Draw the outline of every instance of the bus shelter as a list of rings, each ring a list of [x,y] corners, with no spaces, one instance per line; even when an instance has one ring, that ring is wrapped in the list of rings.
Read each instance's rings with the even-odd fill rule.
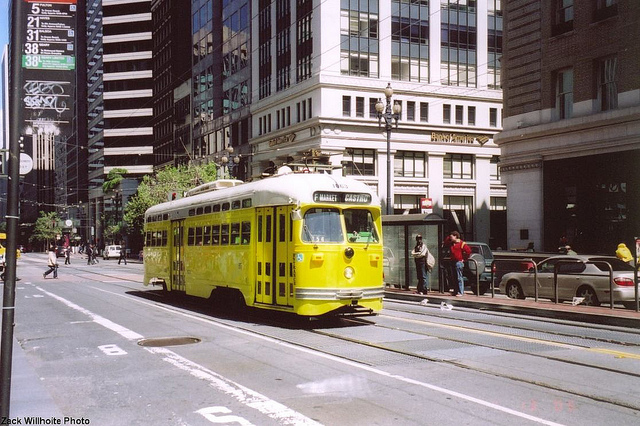
[[[424,242],[436,261],[430,276],[429,289],[443,291],[443,275],[440,267],[441,243],[444,239],[444,227],[447,221],[437,214],[408,214],[406,215],[382,215],[384,251],[383,262],[385,280],[385,285],[400,288],[417,287],[417,276],[414,261],[410,254],[415,247],[417,234],[422,235]]]

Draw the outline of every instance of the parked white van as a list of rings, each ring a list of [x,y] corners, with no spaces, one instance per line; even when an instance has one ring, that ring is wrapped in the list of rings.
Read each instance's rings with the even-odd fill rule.
[[[103,252],[103,260],[107,260],[111,258],[119,258],[121,249],[121,245],[109,245],[107,246],[106,246]]]

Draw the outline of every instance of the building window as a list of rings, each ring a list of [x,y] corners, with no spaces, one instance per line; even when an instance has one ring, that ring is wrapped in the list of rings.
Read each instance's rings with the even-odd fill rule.
[[[468,109],[468,125],[473,126],[476,124],[476,107],[472,106],[469,106]]]
[[[573,6],[574,0],[555,0],[555,10],[554,21],[552,31],[553,36],[561,34],[573,30],[574,8]]]
[[[296,56],[296,75],[298,83],[311,77],[312,71],[313,42],[311,29],[312,17],[312,0],[298,0],[296,7],[296,13],[297,17],[296,26],[297,35]]]
[[[422,178],[426,177],[426,156],[424,152],[420,152],[398,151],[394,157],[394,176],[399,177],[413,177]]]
[[[489,89],[501,89],[501,72],[500,61],[502,54],[503,26],[503,13],[501,7],[502,0],[488,0],[488,60],[487,67],[488,79],[487,83]]]
[[[377,2],[348,2],[342,2],[340,25],[341,35],[341,54],[340,65],[342,74],[378,78],[379,47],[378,40],[378,9]]]
[[[606,111],[616,109],[618,105],[618,98],[616,78],[617,64],[617,58],[613,57],[600,60],[598,64],[598,70],[597,83],[598,91],[597,95],[600,107],[600,111]]]
[[[372,176],[376,176],[375,157],[375,151],[370,149],[347,149],[343,157],[343,169],[345,175]]]
[[[557,73],[556,84],[556,110],[558,119],[567,119],[572,117],[573,97],[573,72],[572,68],[567,70],[564,70]]]
[[[596,0],[596,8],[593,13],[593,21],[596,22],[617,15],[617,0]]]
[[[445,104],[443,106],[443,123],[446,124],[450,124],[451,122],[451,105]]]
[[[349,96],[343,96],[342,101],[342,115],[348,118],[351,114],[351,97]]]
[[[369,98],[369,118],[372,118],[377,119],[377,111],[375,107],[376,104],[378,100],[377,98]]]
[[[446,85],[476,87],[477,81],[477,18],[476,1],[441,0],[441,84]]]
[[[421,213],[421,208],[420,199],[424,196],[416,195],[394,194],[394,214],[399,214],[408,213],[406,214]]]
[[[420,82],[429,82],[429,6],[427,0],[391,0],[391,31],[392,35],[391,48],[391,63],[392,79],[398,80]],[[406,3],[411,3],[410,7]]]
[[[356,97],[356,117],[364,117],[364,98],[362,97]]]
[[[455,112],[456,124],[458,125],[462,125],[463,123],[463,106],[456,106],[455,108]]]
[[[446,154],[443,161],[443,174],[444,178],[457,179],[473,179],[473,171],[474,159],[472,154]]]
[[[409,121],[415,121],[415,102],[409,101],[407,103],[407,115],[406,119]]]
[[[491,160],[490,161],[490,179],[493,180],[500,180],[500,173],[499,162],[500,164],[499,156],[492,156]]]
[[[449,196],[445,195],[443,198],[443,215],[445,220],[447,220],[447,229],[461,229],[462,239],[468,241],[473,239],[473,214],[475,209],[474,204],[474,198],[471,196]]]
[[[428,122],[429,120],[429,104],[425,102],[421,102],[420,105],[420,121],[423,122]]]
[[[490,108],[489,113],[489,123],[491,127],[497,127],[497,108]]]

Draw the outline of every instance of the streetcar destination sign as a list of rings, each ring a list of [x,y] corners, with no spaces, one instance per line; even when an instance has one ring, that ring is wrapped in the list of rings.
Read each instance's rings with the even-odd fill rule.
[[[369,204],[371,201],[371,195],[364,193],[349,193],[335,192],[315,191],[313,197],[315,202],[341,203],[364,204]]]

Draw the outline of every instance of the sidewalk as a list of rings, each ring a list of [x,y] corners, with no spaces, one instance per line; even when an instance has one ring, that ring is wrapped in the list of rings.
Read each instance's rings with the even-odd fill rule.
[[[540,317],[585,322],[612,326],[640,328],[640,313],[623,307],[612,309],[608,306],[595,307],[580,305],[574,306],[568,303],[556,304],[548,299],[539,299],[537,303],[532,297],[524,300],[510,299],[502,295],[491,298],[491,292],[479,297],[468,292],[462,297],[455,297],[448,293],[430,292],[426,296],[417,294],[414,290],[403,290],[391,287],[385,287],[385,298],[390,299],[420,302],[426,298],[429,304],[440,305],[443,301],[454,306],[487,310]]]
[[[28,362],[24,352],[18,342],[14,338],[13,349],[12,372],[11,384],[10,405],[10,417],[14,419],[28,417],[40,417],[47,418],[54,417],[60,419],[62,416],[51,396],[46,389],[37,375],[34,369]]]

